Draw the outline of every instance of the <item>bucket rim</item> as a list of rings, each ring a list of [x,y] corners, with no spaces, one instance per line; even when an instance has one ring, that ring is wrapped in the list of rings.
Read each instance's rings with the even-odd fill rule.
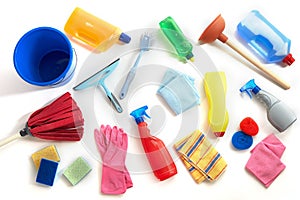
[[[76,68],[72,66],[77,62],[75,61],[74,60],[74,53],[75,55],[74,50],[68,37],[61,31],[55,28],[48,26],[41,26],[32,29],[25,33],[19,40],[16,45],[14,50],[13,57],[14,66],[19,76],[25,81],[33,85],[40,86],[54,86],[59,84],[65,80],[63,79],[68,79],[67,75],[71,76],[72,73],[68,73],[69,70],[75,71],[70,68]],[[23,75],[20,69],[20,62],[17,58],[17,57],[20,52],[18,51],[23,41],[33,34],[39,31],[49,31],[55,33],[64,40],[65,43],[67,48],[67,52],[65,51],[69,56],[69,62],[64,71],[57,77],[56,78],[49,81],[42,81],[44,82],[39,81],[35,81]]]

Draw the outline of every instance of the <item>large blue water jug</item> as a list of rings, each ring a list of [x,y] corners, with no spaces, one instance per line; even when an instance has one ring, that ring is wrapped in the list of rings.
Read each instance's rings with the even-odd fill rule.
[[[237,25],[237,32],[241,39],[245,40],[245,43],[249,45],[254,51],[256,55],[260,56],[266,63],[277,63],[282,62],[290,66],[295,60],[290,52],[291,40],[284,35],[273,25],[257,10],[253,10]]]

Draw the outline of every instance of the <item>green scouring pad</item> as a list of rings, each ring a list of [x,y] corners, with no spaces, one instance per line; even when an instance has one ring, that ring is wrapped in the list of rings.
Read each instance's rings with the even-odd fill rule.
[[[90,172],[92,168],[90,166],[82,157],[79,157],[65,170],[63,174],[66,178],[73,186],[77,184],[79,182]]]

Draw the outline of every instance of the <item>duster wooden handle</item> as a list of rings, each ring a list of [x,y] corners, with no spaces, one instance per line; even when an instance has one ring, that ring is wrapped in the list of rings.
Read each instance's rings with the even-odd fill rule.
[[[226,44],[242,56],[259,69],[265,73],[268,77],[269,78],[274,82],[284,89],[289,89],[290,87],[290,85],[283,80],[278,76],[271,71],[266,68],[260,63],[252,58],[248,55],[246,54],[242,51],[230,41],[228,40],[226,40],[225,44]]]
[[[17,134],[11,136],[4,139],[0,141],[0,147],[1,147],[17,139],[23,137],[19,134],[21,133],[17,133]]]

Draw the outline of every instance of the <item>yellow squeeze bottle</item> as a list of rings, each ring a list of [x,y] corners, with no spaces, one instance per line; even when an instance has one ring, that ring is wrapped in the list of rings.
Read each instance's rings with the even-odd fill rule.
[[[93,15],[78,7],[76,7],[70,16],[65,25],[64,29],[70,38],[75,38],[81,41],[87,45],[91,48],[101,52],[105,51],[109,48],[114,44],[120,41],[124,43],[129,43],[131,39],[129,36],[124,33],[117,27]]]
[[[222,137],[224,134],[226,130],[228,123],[229,118],[228,113],[226,107],[226,92],[227,90],[226,77],[224,72],[207,72],[204,77],[204,86],[206,95],[208,99],[209,108],[208,115],[208,121],[211,129],[217,137]]]

